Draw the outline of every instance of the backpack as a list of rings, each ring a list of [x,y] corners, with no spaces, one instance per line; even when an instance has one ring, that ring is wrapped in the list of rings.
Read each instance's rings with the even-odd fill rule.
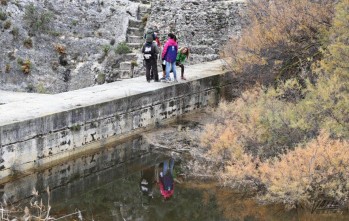
[[[144,59],[147,60],[151,60],[149,59],[155,58],[155,50],[154,46],[155,47],[152,42],[150,43],[148,42],[144,44],[143,51],[142,51],[144,55]]]
[[[149,43],[154,41],[155,39],[155,37],[154,30],[150,28],[151,29],[148,29],[145,35],[146,42],[150,42]]]

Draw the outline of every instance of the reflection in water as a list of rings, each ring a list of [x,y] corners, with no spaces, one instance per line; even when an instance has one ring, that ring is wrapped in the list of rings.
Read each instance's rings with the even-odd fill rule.
[[[148,196],[149,198],[153,198],[153,190],[154,184],[158,183],[157,182],[158,172],[158,166],[156,165],[150,166],[152,167],[142,169],[141,174],[140,185],[140,189],[144,196]]]
[[[172,159],[166,159],[163,163],[163,168],[159,175],[159,182],[160,192],[162,196],[166,199],[169,199],[174,193],[174,175],[173,171],[174,167],[174,159],[170,158]]]
[[[51,189],[51,200],[52,212],[55,217],[63,216],[81,210],[85,220],[104,221],[122,221],[126,220],[163,221],[210,221],[214,220],[223,221],[278,221],[283,220],[287,221],[300,220],[334,221],[348,220],[348,214],[310,214],[299,211],[284,211],[282,206],[260,206],[253,200],[240,193],[235,193],[232,189],[223,188],[213,182],[185,180],[177,176],[177,170],[182,166],[166,156],[151,152],[151,147],[138,137],[124,143],[104,148],[100,152],[91,154],[23,178],[4,185],[4,190],[12,199],[17,200],[28,197],[33,187],[43,190],[48,185]],[[164,185],[162,190],[176,191],[172,192],[170,200],[165,200],[161,192],[160,184]],[[168,174],[172,177],[172,184],[163,178]],[[78,220],[75,216],[60,220]],[[179,183],[173,183],[173,178],[183,181]]]
[[[305,220],[334,221],[348,220],[346,216],[338,214],[316,214],[310,215],[305,213],[293,211],[284,211],[282,206],[266,206],[258,205],[253,199],[247,198],[242,194],[226,188],[223,188],[213,182],[187,181],[176,184],[176,191],[170,200],[164,200],[158,188],[153,187],[152,197],[143,194],[139,187],[139,181],[142,175],[142,171],[138,171],[93,190],[71,199],[64,203],[53,205],[54,211],[66,214],[75,211],[76,208],[82,209],[85,219],[90,220],[120,220],[178,221],[197,221],[206,221],[216,220],[223,221],[227,220],[236,221],[278,221],[282,220],[287,221]],[[159,164],[158,160],[154,166],[149,168],[156,168]]]

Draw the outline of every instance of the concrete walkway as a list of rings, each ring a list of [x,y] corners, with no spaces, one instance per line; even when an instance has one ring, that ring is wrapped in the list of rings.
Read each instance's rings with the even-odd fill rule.
[[[173,85],[175,83],[155,82],[147,83],[144,76],[128,79],[120,81],[77,90],[53,95],[27,93],[23,93],[0,91],[0,126],[34,118],[41,117],[55,113],[70,110],[79,107],[87,106],[105,102],[116,99],[155,90]],[[179,80],[178,84],[182,84],[192,80],[224,73],[223,68],[224,61],[220,60],[194,65],[186,67],[185,75],[187,79],[187,81],[180,80],[180,69],[177,68],[177,76]]]

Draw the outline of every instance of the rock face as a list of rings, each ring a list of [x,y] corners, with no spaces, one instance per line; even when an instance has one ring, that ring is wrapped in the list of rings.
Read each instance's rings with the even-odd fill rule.
[[[239,35],[246,20],[244,14],[246,3],[242,0],[225,1],[215,0],[183,0],[179,1],[163,0],[157,0],[152,2],[152,7],[151,16],[148,22],[147,26],[158,26],[163,43],[165,41],[169,32],[176,34],[178,41],[179,47],[189,46],[191,50],[191,54],[190,59],[191,63],[196,63],[218,59],[220,51],[230,37]]]
[[[115,55],[113,50],[119,42],[125,41],[129,19],[137,19],[139,3],[125,0],[69,0],[43,0],[39,1],[29,0],[9,1],[2,0],[0,4],[0,26],[1,30],[0,39],[0,89],[46,93],[55,93],[77,89],[94,85],[96,75],[110,71],[112,65],[117,65],[117,61],[122,59],[122,55]]]
[[[191,50],[190,63],[195,63],[217,59],[221,48],[230,36],[239,34],[243,21],[241,14],[245,5],[242,1],[175,0],[155,0],[151,1],[137,0],[42,0],[38,1],[30,0],[0,0],[0,90],[22,91],[44,93],[58,93],[82,88],[144,74],[140,50],[144,28],[156,25],[160,30],[160,37],[163,43],[166,39],[167,33],[173,32],[178,36],[179,46],[189,46]],[[116,50],[123,41],[121,50]]]

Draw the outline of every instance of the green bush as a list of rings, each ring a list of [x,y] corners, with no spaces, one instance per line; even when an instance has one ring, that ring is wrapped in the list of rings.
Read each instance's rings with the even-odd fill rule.
[[[25,13],[23,18],[29,27],[32,35],[38,32],[46,32],[50,29],[49,25],[53,17],[52,13],[47,11],[38,9],[33,3],[31,3],[25,7]]]
[[[23,41],[23,45],[27,48],[32,48],[33,47],[33,43],[31,38],[28,38]]]
[[[43,84],[44,83],[40,83],[35,87],[35,91],[38,93],[43,93],[41,94],[46,93],[47,93],[47,90]]]
[[[10,64],[6,64],[5,67],[5,72],[8,73],[11,71],[11,67]]]
[[[108,45],[103,45],[102,48],[104,55],[107,55],[111,49],[111,46],[107,44]]]
[[[115,50],[115,53],[118,54],[126,54],[131,52],[131,51],[130,47],[125,43],[127,42],[122,42],[118,44]]]
[[[7,18],[6,12],[3,12],[1,9],[0,12],[0,20],[5,21]]]
[[[77,132],[81,130],[81,126],[77,124],[78,125],[74,125],[70,127],[70,130],[73,131]]]
[[[132,60],[131,62],[131,66],[134,67],[138,66],[138,64],[136,60]]]
[[[141,20],[144,25],[146,24],[148,20],[149,14],[145,14],[141,19]]]
[[[9,29],[10,28],[12,24],[10,20],[8,20],[4,22],[4,29]]]
[[[17,27],[13,27],[11,31],[11,34],[15,37],[13,38],[17,38],[19,35],[19,28]]]
[[[105,73],[98,73],[96,80],[97,84],[101,84],[105,83],[106,75]]]

